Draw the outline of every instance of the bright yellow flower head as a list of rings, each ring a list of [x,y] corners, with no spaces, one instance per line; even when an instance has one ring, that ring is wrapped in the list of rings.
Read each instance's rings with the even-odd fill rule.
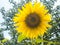
[[[46,6],[41,3],[35,2],[37,3],[32,4],[30,1],[29,3],[26,3],[23,7],[22,5],[22,9],[18,9],[19,12],[16,14],[15,15],[13,18],[14,23],[15,22],[14,26],[16,26],[16,31],[17,29],[18,33],[22,33],[24,35],[28,38],[33,39],[38,37],[39,36],[43,36],[44,34],[47,30],[47,28],[51,27],[48,22],[52,21],[51,20],[51,14],[49,14],[47,8],[46,10]]]

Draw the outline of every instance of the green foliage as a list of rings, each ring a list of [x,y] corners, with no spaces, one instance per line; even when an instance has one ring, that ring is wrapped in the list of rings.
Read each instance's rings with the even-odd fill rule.
[[[46,8],[50,10],[49,11],[52,15],[52,21],[49,23],[52,25],[52,29],[49,29],[47,33],[44,35],[42,39],[41,38],[40,36],[38,39],[34,39],[32,42],[30,39],[24,39],[27,38],[23,36],[18,34],[16,30],[15,31],[15,26],[13,26],[14,22],[13,23],[12,19],[16,12],[17,13],[18,12],[17,9],[18,8],[22,9],[20,8],[26,3],[30,1],[33,1],[31,0],[24,0],[26,1],[22,0],[21,1],[21,2],[17,4],[15,4],[17,3],[13,1],[15,0],[9,0],[10,3],[13,4],[13,8],[7,11],[5,11],[4,7],[1,9],[0,10],[1,14],[2,12],[3,18],[5,21],[2,23],[0,24],[6,26],[6,28],[1,28],[0,31],[0,45],[43,45],[44,44],[45,45],[60,45],[59,41],[60,43],[60,6],[57,6],[54,10],[53,7],[54,5],[57,0],[39,0],[42,2],[48,7]],[[10,31],[9,33],[11,37],[11,40],[8,40],[4,42],[1,41],[4,40],[4,37],[2,32],[7,30]],[[19,41],[19,42],[18,43],[18,41]],[[42,43],[42,44],[41,44],[41,43]]]
[[[4,38],[2,30],[0,28],[0,40],[3,40]]]
[[[18,42],[20,42],[27,37],[24,36],[22,35],[19,35],[18,38]]]

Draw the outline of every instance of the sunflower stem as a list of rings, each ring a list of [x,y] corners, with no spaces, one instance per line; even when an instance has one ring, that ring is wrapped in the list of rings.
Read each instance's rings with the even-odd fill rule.
[[[31,40],[32,45],[36,45],[34,39]]]
[[[41,41],[42,39],[41,45],[45,45],[43,43],[43,36],[41,36]]]

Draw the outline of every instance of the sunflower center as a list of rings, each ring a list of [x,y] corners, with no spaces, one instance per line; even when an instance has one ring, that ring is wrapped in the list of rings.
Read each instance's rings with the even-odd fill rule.
[[[30,28],[34,28],[39,26],[38,25],[40,24],[40,19],[39,15],[35,13],[32,13],[27,16],[25,21],[28,27],[29,26]]]

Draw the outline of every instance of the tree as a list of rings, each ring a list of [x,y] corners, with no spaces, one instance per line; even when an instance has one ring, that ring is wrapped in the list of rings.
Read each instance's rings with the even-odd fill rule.
[[[56,2],[58,1],[56,0],[39,0],[42,2],[47,6],[47,9],[49,9],[49,13],[53,14],[52,15],[52,21],[49,23],[52,25],[52,29],[48,29],[48,32],[44,35],[42,39],[41,38],[40,36],[38,39],[32,41],[29,39],[25,39],[22,35],[18,34],[16,30],[15,31],[15,26],[12,25],[14,24],[12,20],[12,19],[15,13],[19,12],[17,10],[19,6],[20,10],[22,6],[26,3],[30,1],[33,1],[31,0],[24,0],[26,1],[22,0],[21,1],[21,2],[17,4],[15,4],[17,3],[13,1],[15,0],[9,0],[10,3],[13,4],[13,8],[7,11],[6,12],[4,8],[0,9],[0,11],[2,14],[5,21],[2,23],[1,24],[6,26],[6,28],[4,28],[0,29],[0,41],[4,40],[3,34],[2,33],[2,29],[4,31],[9,30],[10,31],[9,35],[10,34],[12,38],[10,39],[12,40],[7,40],[7,41],[2,43],[5,45],[31,45],[35,44],[33,45],[41,45],[42,42],[44,43],[42,45],[44,44],[45,45],[60,45],[59,41],[60,43],[60,5],[53,9],[53,7],[55,3]],[[20,36],[19,37],[19,35],[20,35]],[[21,42],[18,42],[19,41]],[[32,43],[33,43],[33,44],[32,44]]]

